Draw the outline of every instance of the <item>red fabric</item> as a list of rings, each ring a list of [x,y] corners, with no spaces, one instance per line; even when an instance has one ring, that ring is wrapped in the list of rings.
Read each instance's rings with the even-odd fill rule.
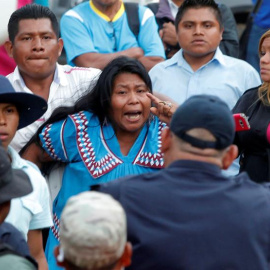
[[[10,58],[7,53],[4,47],[4,45],[3,45],[1,46],[0,47],[0,74],[5,76],[14,71],[16,64],[13,58]]]
[[[270,123],[267,128],[266,136],[269,143],[270,143]]]
[[[10,58],[7,53],[3,45],[1,46],[0,47],[0,74],[5,76],[14,71],[16,64],[12,57]],[[24,6],[33,2],[33,0],[18,0],[17,7],[18,9]]]
[[[19,0],[18,3],[17,7],[18,9],[25,5],[29,4],[33,2],[32,0]]]

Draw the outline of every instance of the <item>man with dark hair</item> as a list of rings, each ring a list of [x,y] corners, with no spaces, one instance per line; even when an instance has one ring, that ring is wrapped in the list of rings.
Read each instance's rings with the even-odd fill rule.
[[[55,109],[61,106],[73,106],[78,99],[91,90],[99,76],[100,70],[92,68],[81,68],[58,64],[57,61],[61,53],[63,46],[63,42],[59,35],[59,29],[55,14],[47,7],[31,4],[23,7],[17,10],[11,15],[8,27],[10,40],[6,42],[5,46],[11,57],[13,57],[17,65],[15,71],[7,76],[16,91],[26,93],[35,94],[44,98],[48,103],[48,109],[40,118],[33,123],[16,132],[16,134],[11,144],[14,149],[18,152],[25,146],[23,158],[33,160],[32,154],[36,152],[36,144],[27,144],[36,132],[39,126],[47,120]],[[50,173],[48,182],[52,200],[52,202],[58,192],[61,185],[62,175],[64,166],[56,165]]]
[[[34,4],[29,4],[17,10],[11,15],[8,26],[9,36],[10,40],[5,43],[6,48],[12,58],[13,57],[17,65],[15,71],[7,76],[10,81],[17,92],[33,93],[42,97],[48,102],[48,110],[43,116],[32,124],[17,132],[12,144],[16,151],[20,151],[35,133],[38,127],[49,118],[53,110],[62,105],[72,106],[86,91],[91,91],[92,87],[95,83],[100,71],[93,68],[78,68],[65,65],[65,67],[56,63],[60,55],[63,47],[63,42],[59,35],[59,28],[55,14],[49,8]]]
[[[160,0],[159,3],[151,3],[148,5],[153,11],[157,15],[155,15],[159,28],[159,34],[162,39],[166,54],[167,58],[171,58],[180,48],[178,43],[176,30],[174,24],[175,26],[175,19],[177,12],[179,8],[185,0]],[[229,7],[222,3],[218,3],[218,7],[222,15],[222,19],[221,24],[224,28],[222,35],[222,39],[219,46],[221,50],[224,54],[229,56],[238,57],[239,49],[239,44],[237,28],[236,22],[233,13]]]
[[[153,84],[153,89],[157,92],[165,94],[176,101],[181,105],[187,98],[197,94],[211,94],[219,97],[226,102],[229,107],[232,108],[240,96],[248,89],[260,85],[261,81],[259,75],[254,68],[245,62],[235,58],[223,55],[219,47],[222,38],[223,30],[221,15],[218,6],[214,0],[186,0],[181,5],[176,16],[175,24],[176,28],[178,41],[181,48],[172,58],[162,63],[157,64],[149,73]]]
[[[165,169],[155,173],[136,175],[102,186],[101,191],[110,194],[121,203],[126,212],[128,224],[128,240],[133,244],[133,255],[130,270],[165,270],[186,269],[190,270],[207,269],[231,269],[244,270],[249,269],[264,270],[269,269],[270,257],[270,233],[269,229],[270,219],[270,188],[254,183],[245,172],[235,177],[226,177],[222,175],[221,168],[226,169],[237,155],[237,147],[233,145],[235,130],[235,126],[231,111],[226,104],[217,97],[206,95],[195,95],[187,100],[177,109],[172,118],[169,129],[162,130],[162,149],[164,153]]]

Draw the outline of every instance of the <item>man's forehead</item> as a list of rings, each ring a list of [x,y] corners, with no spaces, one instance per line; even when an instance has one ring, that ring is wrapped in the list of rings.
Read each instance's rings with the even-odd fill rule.
[[[215,12],[212,8],[208,7],[202,7],[198,8],[190,8],[186,10],[182,17],[182,20],[180,21],[187,20],[195,20],[212,21],[217,21],[217,18]]]
[[[26,32],[30,33],[35,32],[54,32],[50,19],[46,18],[40,18],[38,19],[23,19],[19,21],[18,28],[18,33]]]

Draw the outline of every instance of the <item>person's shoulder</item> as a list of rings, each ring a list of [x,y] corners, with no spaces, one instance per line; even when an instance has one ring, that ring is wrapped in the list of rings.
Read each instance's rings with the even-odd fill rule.
[[[33,187],[33,192],[26,196],[25,197],[29,196],[34,193],[38,190],[42,189],[46,189],[47,185],[45,178],[43,176],[40,171],[38,167],[30,161],[23,159],[10,145],[8,148],[8,152],[11,154],[12,158],[12,168],[16,169],[20,169],[24,171],[29,177],[32,185]]]
[[[13,82],[14,72],[12,72],[7,75],[6,76],[7,80],[8,78],[10,82]]]
[[[38,269],[36,263],[32,262],[26,258],[17,254],[13,254],[12,250],[10,253],[8,252],[0,256],[0,269],[4,269],[15,270],[19,269],[22,270],[34,270]]]
[[[58,68],[68,77],[66,78],[79,78],[77,79],[85,78],[92,79],[96,77],[98,78],[101,72],[101,70],[96,68],[89,67],[89,68],[84,67],[80,67],[67,65],[62,65],[58,64]]]
[[[258,92],[258,88],[260,87],[255,87],[250,89],[249,89],[245,91],[241,97],[240,97],[238,101],[244,103],[242,102],[246,102],[252,104],[254,101],[259,99]]]
[[[76,126],[76,130],[82,128],[80,127],[84,127],[85,129],[90,127],[95,128],[100,128],[100,124],[99,119],[95,114],[89,111],[79,111],[79,112],[69,115],[68,118],[69,122]],[[69,127],[68,128],[69,130]]]
[[[246,172],[243,172],[230,178],[234,180],[235,185],[241,187],[242,192],[244,192],[252,194],[256,196],[256,195],[263,196],[263,198],[267,200],[268,205],[270,208],[270,183],[267,183],[259,184],[250,179],[250,178]]]
[[[19,70],[18,66],[16,66],[13,72],[12,72],[7,75],[6,76],[6,77],[15,88],[16,92],[17,90],[15,86],[15,81],[18,80],[19,80],[20,76]]]
[[[144,184],[149,184],[150,181],[157,182],[158,179],[163,179],[162,174],[163,174],[163,170],[159,170],[155,172],[151,172],[135,175],[131,175],[119,178],[119,179],[104,184],[99,187],[99,191],[112,194],[118,194],[118,196],[125,193],[127,189],[136,187],[140,189],[144,189]]]
[[[242,96],[242,98],[248,99],[252,99],[252,101],[255,97],[255,99],[259,98],[258,93],[259,85],[258,87],[254,87],[245,91]]]
[[[151,9],[146,6],[138,4],[138,8],[140,13],[145,14],[143,13],[147,12],[147,15],[152,16],[154,16],[154,14]]]
[[[230,66],[230,67],[232,66],[239,67],[254,71],[255,73],[256,71],[250,64],[245,61],[241,59],[236,58],[231,56],[225,55],[223,54],[224,59],[226,64]]]
[[[81,15],[86,12],[88,12],[90,8],[89,1],[84,1],[86,2],[83,2],[77,5],[72,8],[67,10],[63,15],[61,19],[62,21],[62,18],[69,17],[74,17],[81,20],[80,15]]]
[[[149,71],[149,75],[151,76],[151,74],[158,72],[159,72],[168,68],[178,68],[178,65],[177,65],[180,52],[179,50],[173,57],[157,64]]]
[[[27,173],[30,179],[33,186],[34,191],[37,190],[39,190],[43,192],[44,190],[48,190],[46,181],[44,177],[41,173],[38,167],[30,161],[23,159],[22,160],[24,163],[24,167],[21,169],[24,170],[26,174]],[[31,195],[31,194],[32,193],[28,194]]]
[[[244,113],[248,113],[246,112],[252,105],[256,104],[256,101],[261,101],[259,100],[258,91],[258,87],[254,87],[245,91],[243,94],[238,100],[233,109],[232,108],[233,113],[241,112]]]
[[[76,91],[78,93],[82,92],[84,94],[86,90],[91,90],[95,85],[101,73],[101,69],[91,68],[77,67],[73,67],[69,65],[61,65],[57,64],[58,72],[62,85],[64,86],[68,86],[69,91],[74,92]],[[64,88],[60,88],[64,91],[65,91],[65,87]]]
[[[23,238],[22,234],[17,230],[19,229],[17,229],[11,224],[7,222],[3,222],[0,226],[0,240],[2,236],[6,234],[11,234],[16,235],[21,238]]]

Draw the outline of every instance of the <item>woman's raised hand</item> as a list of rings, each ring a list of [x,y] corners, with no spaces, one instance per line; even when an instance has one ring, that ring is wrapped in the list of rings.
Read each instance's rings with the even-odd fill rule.
[[[150,93],[147,93],[147,95],[151,100],[154,106],[150,108],[151,112],[159,118],[159,119],[167,124],[169,124],[173,114],[177,108],[178,106],[179,105],[171,101],[163,101],[161,100],[157,97]]]

